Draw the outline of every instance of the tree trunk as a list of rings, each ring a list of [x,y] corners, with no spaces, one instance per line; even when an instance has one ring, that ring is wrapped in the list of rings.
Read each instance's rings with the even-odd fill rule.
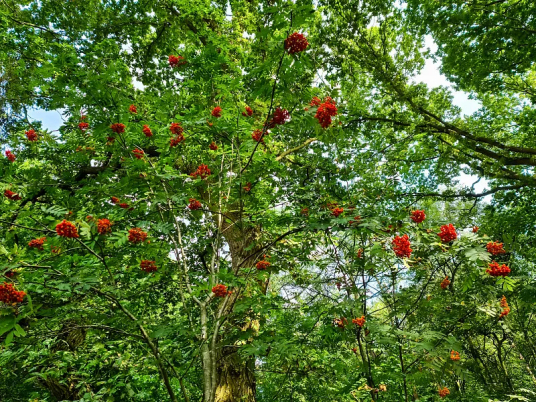
[[[242,359],[235,349],[233,352],[222,356],[217,362],[217,385],[215,397],[215,402],[255,402],[256,384],[254,370],[254,359],[250,358],[246,360]]]
[[[216,386],[214,402],[254,402],[256,393],[255,362],[254,357],[245,359],[240,356],[239,351],[240,345],[235,341],[223,335],[220,340],[220,345],[226,345],[222,348],[218,348],[216,364],[215,380]],[[249,247],[258,241],[259,229],[255,227],[244,228],[234,227],[228,227],[224,224],[224,234],[231,253],[233,271],[236,276],[241,275],[241,270],[248,267],[254,267],[257,260],[260,256],[260,246]],[[255,316],[249,319],[237,321],[233,319],[227,321],[226,326],[245,331],[253,328],[256,333],[260,324]],[[244,294],[233,294],[232,301],[228,306],[230,314],[236,301],[241,298]],[[267,287],[267,283],[259,283],[263,292],[266,292]],[[226,333],[224,326],[222,333]]]

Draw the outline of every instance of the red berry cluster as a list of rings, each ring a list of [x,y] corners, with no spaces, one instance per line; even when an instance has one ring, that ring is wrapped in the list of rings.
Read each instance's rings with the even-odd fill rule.
[[[120,203],[118,204],[120,208],[125,209],[132,209],[128,203]]]
[[[301,215],[305,216],[309,216],[309,208],[305,207],[303,208],[302,208],[300,212],[301,214]]]
[[[329,201],[325,204],[324,208],[328,209],[332,209],[336,207],[338,207],[338,203],[336,202]]]
[[[211,111],[212,116],[217,118],[221,117],[222,108],[219,106],[217,106],[213,108],[212,113]]]
[[[335,101],[334,102],[332,98],[328,97],[323,101],[325,102],[320,104],[314,117],[318,120],[322,128],[326,128],[330,126],[332,122],[331,118],[337,115],[337,109]]]
[[[97,223],[97,229],[98,233],[103,235],[111,232],[111,228],[112,224],[109,219],[99,219]]]
[[[129,232],[128,241],[134,243],[139,243],[144,242],[147,238],[147,233],[145,232],[140,228],[133,228],[129,230]]]
[[[474,226],[472,229],[473,234],[474,233],[477,233],[479,229],[479,228],[478,226]]]
[[[193,198],[190,198],[188,208],[191,210],[198,210],[202,208],[202,204],[197,200]]]
[[[440,285],[442,289],[447,289],[449,286],[451,282],[450,281],[448,278],[448,276],[446,276],[443,280]]]
[[[115,137],[109,136],[107,137],[107,141],[106,145],[112,145],[115,141]]]
[[[336,207],[331,210],[331,214],[336,217],[337,217],[343,213],[344,211],[344,209],[340,207]]]
[[[118,134],[120,134],[124,132],[125,130],[125,125],[121,123],[113,123],[110,127],[112,131]]]
[[[78,124],[78,128],[82,131],[84,131],[88,129],[89,128],[89,124],[86,122],[81,122]]]
[[[132,103],[129,107],[129,112],[133,114],[137,114],[137,107],[133,104]]]
[[[365,324],[366,320],[364,315],[359,318],[356,318],[352,319],[352,323],[360,327],[363,327]]]
[[[182,134],[184,130],[180,123],[172,122],[169,128],[170,132],[174,135],[180,135]]]
[[[506,297],[503,294],[500,304],[503,309],[499,317],[499,319],[501,319],[505,316],[509,314],[510,310]]]
[[[358,256],[356,257],[360,259],[363,258],[363,254],[364,250],[361,248],[359,248],[356,255]]]
[[[295,32],[288,36],[285,40],[284,45],[286,51],[290,54],[298,53],[304,51],[307,47],[309,43],[306,37],[302,33]]]
[[[198,178],[204,179],[210,176],[211,172],[207,165],[203,164],[201,164],[197,169],[197,170],[189,175],[194,178],[200,177]]]
[[[501,276],[505,277],[509,275],[511,271],[509,267],[505,264],[504,264],[500,266],[497,262],[493,261],[493,262],[489,264],[488,263],[489,267],[486,271],[489,275],[496,277]]]
[[[21,198],[20,195],[10,190],[6,189],[4,192],[4,196],[11,200],[17,201],[22,199]]]
[[[184,141],[184,137],[181,133],[180,135],[177,135],[177,136],[170,139],[170,147],[174,147],[178,145],[183,141]]]
[[[342,318],[336,318],[333,320],[333,324],[338,327],[340,328],[344,328],[347,325],[348,321],[345,317],[340,317]]]
[[[183,133],[184,130],[180,123],[172,123],[169,128],[171,132],[171,133],[176,136],[170,139],[170,146],[173,147],[177,146],[179,144],[185,140]]]
[[[132,152],[135,158],[138,159],[142,159],[144,156],[145,155],[143,150],[135,148]]]
[[[13,284],[4,282],[0,287],[0,301],[7,304],[20,303],[22,302],[24,297],[27,294],[23,291],[16,291],[13,286]]]
[[[410,246],[409,236],[406,233],[402,236],[396,236],[392,241],[393,246],[393,250],[396,256],[400,258],[410,258],[412,251],[413,251]]]
[[[147,137],[149,137],[153,136],[153,134],[149,126],[147,125],[143,125],[143,129],[142,130],[143,134]]]
[[[46,240],[46,237],[41,237],[43,238],[36,239],[32,239],[28,244],[29,247],[36,248],[39,250],[43,251],[43,244]]]
[[[256,142],[258,142],[260,141],[264,143],[263,135],[263,131],[259,129],[255,129],[257,130],[254,130],[251,136]]]
[[[16,156],[10,151],[8,150],[4,152],[6,153],[5,154],[7,158],[10,162],[14,162],[16,160]]]
[[[218,147],[217,145],[214,141],[209,145],[209,149],[215,151],[219,148]]]
[[[146,260],[142,260],[140,264],[141,270],[142,270],[147,273],[151,273],[157,271],[157,267],[155,261]]]
[[[450,359],[453,361],[458,361],[460,360],[460,356],[459,352],[452,350],[450,354]]]
[[[442,242],[447,243],[452,241],[456,239],[457,237],[456,229],[455,228],[452,224],[447,224],[449,225],[442,225],[440,229],[440,233],[437,235],[441,238]]]
[[[27,131],[25,131],[25,134],[28,140],[32,142],[34,142],[38,140],[38,137],[35,131],[36,130],[31,129]]]
[[[276,125],[282,125],[289,121],[290,121],[290,116],[289,112],[285,109],[279,107],[274,111],[273,116],[271,121],[268,126],[272,128]]]
[[[183,56],[170,55],[168,59],[169,65],[173,68],[178,67],[182,65],[186,64],[186,62]]]
[[[266,270],[270,265],[271,267],[271,263],[265,260],[261,260],[256,263],[256,269],[259,270]]]
[[[252,186],[250,182],[248,182],[244,187],[243,185],[243,190],[246,192],[250,192],[251,190],[251,186]]]
[[[423,222],[424,221],[426,217],[425,212],[424,210],[416,210],[412,212],[412,216],[410,217],[414,222],[418,224]]]
[[[444,387],[438,391],[440,397],[443,398],[449,395],[450,393],[449,389],[446,387]]]
[[[64,219],[62,222],[56,225],[56,231],[59,236],[69,238],[77,238],[79,237],[76,226],[72,223],[67,221]]]
[[[115,204],[118,204],[120,201],[120,199],[114,196],[111,197],[111,202]]]
[[[248,106],[245,107],[245,112],[242,112],[242,115],[245,116],[252,116],[253,112],[253,110]]]
[[[229,291],[227,291],[227,286],[226,286],[222,284],[217,284],[219,285],[215,285],[212,289],[212,291],[216,297],[225,297],[226,295],[232,293]]]
[[[310,106],[318,106],[322,103],[321,99],[315,96],[314,96],[310,102]]]
[[[487,251],[493,255],[498,255],[506,253],[506,252],[503,247],[503,243],[493,242],[488,242],[486,246]]]

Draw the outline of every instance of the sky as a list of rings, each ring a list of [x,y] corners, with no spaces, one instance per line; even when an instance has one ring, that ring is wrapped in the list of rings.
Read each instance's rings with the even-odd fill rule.
[[[441,86],[449,87],[453,94],[453,103],[461,108],[462,115],[471,115],[480,108],[480,102],[469,98],[467,93],[455,90],[451,83],[447,79],[440,71],[440,62],[434,63],[432,59],[427,59],[424,67],[420,74],[414,78],[414,82],[424,82],[431,88]],[[43,123],[43,128],[53,131],[58,130],[63,123],[63,119],[60,112],[56,111],[47,111],[34,109],[29,112],[29,115],[32,120],[39,120]],[[462,173],[457,179],[461,185],[470,186],[479,179],[477,176],[471,176]],[[427,36],[425,40],[425,48],[430,49],[434,53],[438,48],[431,37]],[[481,180],[474,186],[474,191],[478,193],[484,191],[487,187],[488,182],[485,180]],[[489,196],[483,200],[488,201],[492,198]]]

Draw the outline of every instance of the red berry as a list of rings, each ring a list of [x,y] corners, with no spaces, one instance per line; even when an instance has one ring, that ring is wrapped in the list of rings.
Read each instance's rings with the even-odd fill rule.
[[[337,208],[333,208],[331,212],[333,216],[337,217],[343,213],[344,211],[344,209],[340,207],[335,207]]]
[[[438,391],[440,397],[443,398],[450,394],[450,392],[448,388],[446,387],[444,387]]]
[[[245,107],[245,112],[242,112],[242,115],[245,116],[252,116],[253,112],[253,110],[248,106]]]
[[[396,236],[392,241],[393,245],[393,250],[398,258],[410,258],[412,251],[413,251],[410,246],[411,244],[409,240],[409,237],[406,233],[402,236]]]
[[[151,137],[153,134],[151,130],[148,125],[144,125],[142,130],[143,134],[147,137]]]
[[[416,210],[412,212],[412,216],[410,217],[414,222],[418,224],[423,222],[425,220],[426,216],[424,210]]]
[[[207,165],[203,164],[199,166],[196,171],[190,174],[191,177],[195,178],[200,177],[198,178],[204,179],[208,177],[211,173],[211,172]]]
[[[46,241],[46,237],[41,237],[43,238],[36,239],[32,239],[28,244],[29,247],[36,248],[41,251],[43,250],[43,243]]]
[[[221,117],[222,108],[220,106],[216,106],[211,112],[212,116],[217,118]]]
[[[10,151],[8,150],[4,152],[6,153],[5,154],[8,159],[10,162],[14,162],[16,160],[16,156]]]
[[[4,192],[4,196],[11,200],[17,201],[22,199],[21,198],[20,195],[10,190],[6,189]]]
[[[112,224],[109,219],[99,219],[97,225],[97,229],[98,233],[103,235],[111,232],[111,228]]]
[[[188,206],[189,209],[192,210],[198,210],[202,208],[202,204],[197,200],[193,198],[190,198],[189,201],[190,202]]]
[[[25,135],[26,134],[28,140],[32,142],[34,142],[38,140],[38,137],[35,131],[36,130],[31,129],[27,131],[25,131]]]
[[[505,277],[509,275],[511,271],[511,269],[505,264],[504,264],[500,266],[497,262],[493,261],[493,262],[488,264],[489,268],[485,271],[490,275],[496,277],[501,276]]]
[[[363,327],[366,321],[365,317],[364,315],[359,318],[356,318],[352,319],[352,323],[359,326],[359,327]]]
[[[444,225],[440,227],[441,232],[437,235],[441,238],[442,242],[447,243],[452,241],[456,239],[457,237],[456,229],[455,228],[452,224],[447,224],[449,225]]]
[[[225,297],[226,295],[232,293],[229,291],[227,291],[227,286],[226,286],[222,284],[217,284],[219,285],[215,285],[212,289],[212,291],[216,297]]]
[[[310,102],[310,106],[319,106],[322,102],[319,97],[314,96]]]
[[[125,125],[121,123],[113,123],[110,127],[115,133],[120,134],[124,132],[125,130]]]
[[[274,111],[272,120],[270,126],[281,125],[285,124],[286,122],[290,121],[290,116],[289,112],[285,109],[279,107]]]
[[[284,43],[284,46],[288,53],[291,54],[298,53],[304,51],[307,47],[309,43],[308,43],[307,39],[303,34],[295,32],[287,37]]]
[[[128,241],[134,243],[139,243],[144,242],[147,238],[147,233],[145,232],[140,228],[134,228],[129,230],[129,232]]]
[[[133,153],[135,158],[138,159],[142,159],[144,156],[145,155],[143,150],[139,149],[135,149],[131,152]]]
[[[263,137],[263,132],[259,129],[257,129],[253,131],[252,135],[252,139],[253,139],[258,142],[260,142],[258,141],[264,142]]]
[[[172,122],[169,128],[172,134],[177,135],[178,135],[182,134],[184,130],[180,123],[178,123],[174,122],[173,124]]]
[[[69,238],[77,238],[79,237],[76,226],[72,223],[67,221],[64,219],[62,222],[56,225],[56,231],[59,236]]]
[[[315,115],[315,117],[319,122],[322,128],[326,128],[330,126],[332,122],[331,118],[337,115],[338,110],[334,101],[328,96],[324,101],[324,103],[320,104]]]
[[[257,270],[266,270],[270,265],[271,267],[271,263],[265,260],[261,260],[256,263],[256,266]]]
[[[186,62],[184,58],[185,57],[180,56],[170,55],[168,59],[169,65],[173,68],[181,66],[187,63]]]
[[[506,252],[503,247],[503,243],[493,242],[489,242],[486,246],[488,252],[492,254],[493,255],[497,255],[506,253]]]
[[[141,269],[145,272],[147,273],[151,273],[157,271],[158,268],[157,267],[155,261],[146,260],[142,260],[140,264]]]
[[[16,291],[14,288],[12,283],[8,283],[4,282],[0,287],[0,301],[7,304],[22,303],[23,299],[26,294],[24,291]]]

